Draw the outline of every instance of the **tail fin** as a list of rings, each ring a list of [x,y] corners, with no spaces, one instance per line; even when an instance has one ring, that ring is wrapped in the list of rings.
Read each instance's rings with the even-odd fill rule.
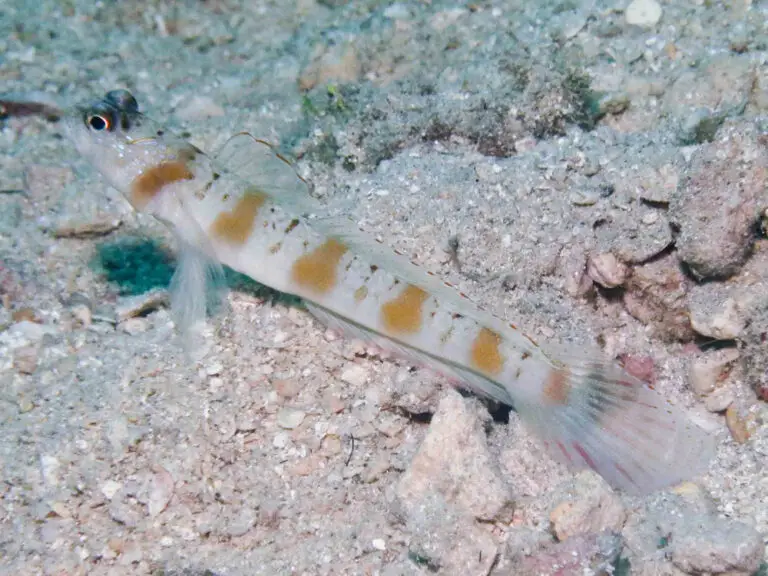
[[[520,415],[544,440],[557,459],[575,468],[592,468],[614,487],[635,495],[642,495],[691,478],[705,471],[713,455],[714,443],[710,435],[690,422],[682,411],[652,389],[628,374],[617,365],[600,361],[575,359],[565,364],[553,367],[549,377],[542,387],[540,402],[525,399],[515,402],[515,407]]]

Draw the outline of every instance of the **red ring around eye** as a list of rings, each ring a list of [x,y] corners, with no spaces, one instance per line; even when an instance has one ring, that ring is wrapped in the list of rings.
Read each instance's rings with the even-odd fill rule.
[[[109,130],[111,126],[111,121],[107,116],[101,115],[96,114],[89,117],[87,121],[89,127],[96,131],[102,131]]]

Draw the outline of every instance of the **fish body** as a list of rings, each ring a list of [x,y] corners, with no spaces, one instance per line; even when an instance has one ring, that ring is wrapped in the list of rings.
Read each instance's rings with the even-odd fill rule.
[[[182,256],[174,281],[174,309],[178,325],[185,330],[205,315],[207,282],[223,264],[277,290],[301,297],[311,312],[327,325],[395,352],[416,363],[430,367],[479,394],[513,406],[524,420],[540,435],[556,457],[576,468],[591,467],[615,487],[640,495],[688,478],[705,469],[711,455],[712,443],[708,435],[688,421],[683,412],[615,364],[583,351],[545,349],[513,325],[487,312],[446,283],[360,232],[344,218],[324,217],[322,207],[309,196],[306,185],[289,164],[267,144],[247,134],[235,135],[212,158],[140,114],[134,97],[120,89],[89,106],[77,109],[68,120],[68,131],[77,148],[136,209],[163,220],[178,237]]]

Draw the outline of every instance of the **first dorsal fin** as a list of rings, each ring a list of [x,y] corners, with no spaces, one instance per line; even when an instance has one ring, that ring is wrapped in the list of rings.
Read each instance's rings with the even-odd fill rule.
[[[324,211],[323,206],[310,196],[308,184],[298,173],[290,161],[281,154],[273,145],[246,132],[240,132],[229,138],[213,156],[214,162],[220,167],[247,182],[251,186],[264,191],[281,204],[289,204],[299,213],[320,213]]]

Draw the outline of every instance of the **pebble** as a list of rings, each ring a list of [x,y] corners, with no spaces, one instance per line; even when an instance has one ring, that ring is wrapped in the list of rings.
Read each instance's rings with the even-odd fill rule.
[[[677,260],[673,255],[668,255],[643,265],[635,266],[629,279],[625,284],[626,288],[623,297],[624,306],[631,315],[643,323],[653,327],[659,337],[669,340],[690,340],[693,336],[689,318],[687,296],[689,281],[680,270]]]
[[[68,221],[57,224],[53,229],[52,233],[55,238],[90,238],[108,235],[119,228],[122,224],[122,219],[111,217],[102,217],[104,218],[84,222],[78,221]]]
[[[762,145],[756,128],[750,122],[724,124],[715,141],[698,146],[692,158],[687,177],[682,180],[670,203],[670,218],[680,231],[676,241],[679,257],[699,280],[725,278],[737,273],[750,254],[755,236],[754,231],[757,215],[766,198],[765,190],[768,185],[768,149]]]
[[[174,482],[169,472],[160,466],[156,466],[151,481],[147,506],[148,513],[150,517],[154,517],[161,513],[167,506],[174,492]]]
[[[135,527],[142,521],[143,517],[142,513],[129,501],[125,493],[125,489],[120,490],[111,500],[108,508],[108,512],[111,519],[120,524],[130,527]]]
[[[748,318],[748,297],[744,295],[736,295],[723,299],[719,297],[719,286],[708,284],[693,286],[689,299],[690,319],[692,328],[700,335],[718,340],[732,340],[738,338],[746,326]]]
[[[14,356],[13,360],[14,366],[19,373],[29,375],[35,372],[38,365],[38,347],[34,345],[30,346],[24,346],[14,351]]]
[[[182,104],[176,109],[175,114],[179,119],[186,121],[195,121],[204,120],[208,118],[224,116],[225,112],[223,108],[216,103],[210,97],[198,95],[194,95]]]
[[[422,445],[398,484],[396,492],[401,504],[407,509],[420,509],[433,492],[439,493],[448,502],[476,518],[490,521],[504,519],[510,515],[513,505],[509,491],[500,474],[495,467],[487,446],[482,422],[469,401],[465,401],[458,392],[449,389],[441,400]]]
[[[299,382],[295,379],[275,379],[272,383],[275,390],[280,397],[286,399],[294,398],[300,392],[301,388]]]
[[[156,289],[135,296],[123,297],[118,300],[115,311],[118,321],[125,321],[127,319],[145,315],[167,305],[169,300],[169,296],[167,290]]]
[[[734,392],[729,388],[718,388],[711,393],[705,400],[705,407],[708,411],[717,413],[725,411],[735,400]]]
[[[113,480],[109,480],[100,486],[100,490],[107,500],[111,500],[118,491],[122,488],[123,484],[119,482]]]
[[[306,412],[288,407],[282,407],[277,414],[277,422],[279,426],[285,429],[295,429],[305,420]]]
[[[657,24],[661,18],[662,14],[662,6],[655,0],[633,0],[627,7],[625,13],[626,22],[631,25],[646,27],[651,27]]]
[[[25,186],[31,197],[37,201],[46,201],[58,198],[62,191],[74,178],[74,172],[69,168],[65,168],[43,164],[32,164],[27,167],[24,174]]]
[[[613,574],[615,566],[623,547],[622,537],[618,534],[609,532],[598,534],[581,535],[571,538],[565,542],[551,543],[545,545],[535,552],[520,559],[515,563],[513,573],[517,576],[539,576],[547,574],[574,575],[582,575]],[[552,571],[556,566],[556,572]]]
[[[708,517],[706,521],[690,523],[685,530],[677,531],[670,540],[670,553],[673,564],[688,574],[727,574],[731,576],[749,576],[756,573],[760,565],[765,548],[760,534],[752,527],[737,521]]]
[[[604,116],[608,114],[617,115],[622,113],[627,110],[631,102],[630,97],[625,93],[611,93],[605,95],[598,100],[598,116]]]
[[[29,412],[34,409],[35,405],[33,401],[28,396],[23,396],[18,400],[18,404],[19,412],[23,414]]]
[[[19,323],[24,321],[29,322],[40,323],[35,312],[32,308],[27,307],[23,307],[13,311],[11,318],[12,318],[13,322]]]
[[[448,575],[472,575],[491,574],[498,561],[498,545],[488,529],[450,507],[439,496],[425,501],[423,506],[413,510],[407,519],[407,528],[410,533],[408,555],[412,560],[418,558],[418,564],[426,567],[429,572],[437,572]]]
[[[119,324],[119,328],[126,333],[133,336],[146,332],[149,328],[149,322],[145,318],[137,317],[129,318]]]
[[[613,212],[606,222],[595,228],[595,234],[598,241],[598,248],[600,252],[609,252],[613,254],[622,262],[629,264],[640,264],[648,261],[662,252],[672,243],[673,239],[667,219],[658,210],[638,204],[632,204],[630,209],[625,211]],[[643,222],[644,217],[648,214],[655,214],[653,221]]]
[[[626,519],[626,512],[621,500],[600,476],[591,471],[583,471],[556,490],[555,503],[549,517],[554,535],[561,542],[576,536],[599,533],[605,530],[620,531]]]
[[[618,357],[627,373],[644,382],[652,384],[656,381],[656,369],[654,359],[650,356],[644,356],[628,354],[622,354]]]
[[[386,543],[383,539],[379,538],[372,540],[372,547],[377,550],[383,551],[386,550]]]
[[[589,276],[596,283],[606,288],[614,288],[623,284],[627,277],[627,267],[622,263],[611,253],[602,253],[591,256],[588,261],[587,270]]]
[[[704,356],[693,359],[690,366],[689,379],[692,389],[700,396],[704,396],[712,392],[715,388],[727,375],[730,366],[738,359],[740,355],[738,350],[734,348],[728,348],[715,351]]]
[[[0,332],[0,341],[12,344],[13,348],[18,348],[27,344],[39,342],[47,335],[51,335],[57,333],[54,327],[36,323],[27,320],[23,320],[14,324],[4,332]]]
[[[140,546],[134,543],[125,547],[118,560],[120,565],[127,566],[140,562],[143,558],[143,552]]]
[[[742,444],[746,443],[751,436],[751,432],[744,417],[736,406],[732,404],[726,409],[726,424],[732,437],[737,443]]]
[[[352,43],[339,43],[325,49],[325,51],[300,74],[298,82],[301,90],[310,90],[316,86],[335,82],[344,83],[355,82],[363,71],[359,59],[357,50]]]
[[[243,507],[226,523],[225,533],[232,537],[236,537],[244,535],[252,528],[256,521],[257,516],[253,509],[249,507]]]
[[[87,327],[91,325],[93,321],[93,316],[90,308],[84,304],[79,304],[70,308],[70,312],[78,327]]]
[[[361,387],[368,381],[368,370],[363,366],[359,364],[351,364],[343,370],[340,377],[342,381],[356,387]]]
[[[386,18],[398,20],[408,20],[411,15],[408,7],[402,3],[398,2],[392,4],[385,9],[383,13],[384,17]]]

